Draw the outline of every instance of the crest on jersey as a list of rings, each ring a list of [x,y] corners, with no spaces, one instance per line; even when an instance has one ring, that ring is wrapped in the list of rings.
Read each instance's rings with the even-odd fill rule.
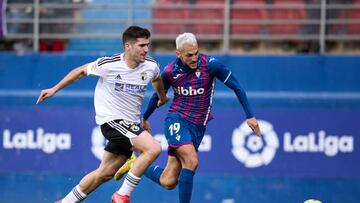
[[[146,81],[147,77],[147,73],[145,72],[143,72],[140,74],[141,78],[142,81]]]
[[[195,73],[195,74],[197,77],[198,79],[200,76],[200,70],[198,68]]]

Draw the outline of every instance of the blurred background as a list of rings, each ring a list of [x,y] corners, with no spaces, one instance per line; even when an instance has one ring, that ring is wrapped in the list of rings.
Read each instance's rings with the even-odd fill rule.
[[[52,87],[73,68],[105,56],[123,51],[121,39],[122,31],[130,25],[137,25],[147,27],[152,34],[150,55],[158,61],[162,69],[175,58],[175,37],[182,32],[192,32],[197,35],[201,51],[217,57],[232,71],[246,91],[253,110],[260,123],[263,134],[261,138],[254,136],[244,122],[245,118],[242,108],[233,92],[218,81],[213,104],[214,120],[210,122],[199,150],[199,167],[195,177],[192,203],[237,203],[252,202],[301,203],[308,199],[318,199],[325,203],[360,203],[360,154],[359,150],[360,120],[360,0],[118,0],[0,0],[0,162],[0,203],[38,203],[53,202],[67,194],[85,174],[98,167],[105,141],[95,123],[93,104],[93,91],[98,78],[88,77],[68,87],[40,105],[34,105],[41,89]],[[133,203],[160,203],[177,202],[177,188],[169,192],[144,178],[132,196]],[[161,127],[168,107],[163,107],[154,113],[150,119],[154,136],[162,145],[163,151],[156,163],[164,166],[166,162],[166,142]],[[83,202],[110,202],[110,197],[122,182],[111,180],[100,187]],[[149,86],[143,109],[145,108],[152,90]]]

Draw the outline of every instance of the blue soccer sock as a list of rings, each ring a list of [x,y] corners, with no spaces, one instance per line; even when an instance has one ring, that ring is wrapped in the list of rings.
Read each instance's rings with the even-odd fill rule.
[[[157,166],[152,166],[148,167],[144,174],[145,176],[146,177],[155,182],[156,183],[160,184],[160,178],[162,173],[164,169],[163,169],[156,165]]]
[[[191,170],[189,169],[183,168],[180,173],[179,182],[179,197],[180,203],[189,203],[191,198],[193,185],[193,177],[195,173]]]

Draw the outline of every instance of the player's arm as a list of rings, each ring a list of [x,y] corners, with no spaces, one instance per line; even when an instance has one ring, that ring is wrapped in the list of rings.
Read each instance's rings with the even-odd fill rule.
[[[231,74],[225,82],[223,83],[234,91],[238,99],[242,105],[246,115],[246,121],[249,127],[259,136],[261,135],[261,132],[258,123],[251,110],[246,94],[244,90],[239,84],[235,77],[230,73]]]
[[[246,120],[248,125],[256,134],[256,135],[260,136],[261,134],[258,123],[252,112],[250,105],[248,101],[247,96],[245,91],[240,85],[237,80],[233,75],[230,70],[227,69],[222,63],[215,59],[214,59],[209,62],[209,70],[211,74],[213,74],[228,87],[233,90],[242,106],[246,115],[247,120]]]
[[[152,81],[152,85],[155,91],[158,98],[159,98],[157,102],[157,106],[159,107],[167,102],[169,99],[166,94],[164,89],[164,85],[161,76],[159,76]]]
[[[52,96],[57,92],[67,86],[73,83],[86,75],[87,75],[87,66],[88,64],[81,66],[74,69],[65,76],[61,81],[51,88],[42,90],[37,100],[36,104],[38,104],[48,98]]]
[[[159,97],[157,93],[154,93],[150,99],[150,100],[147,106],[145,113],[143,114],[142,125],[143,128],[148,131],[151,132],[150,124],[148,120],[151,115],[158,107]],[[164,89],[165,95],[166,93],[170,87],[170,85],[166,78],[166,74],[165,71],[161,74],[161,78]]]

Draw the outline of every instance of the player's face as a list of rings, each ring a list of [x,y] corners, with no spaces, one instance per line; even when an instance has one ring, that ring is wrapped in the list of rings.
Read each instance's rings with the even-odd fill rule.
[[[180,49],[176,51],[177,56],[179,57],[184,65],[186,65],[192,69],[196,69],[197,68],[198,58],[199,54],[198,45],[184,44],[184,46]]]
[[[149,39],[143,38],[137,38],[137,41],[135,42],[129,42],[125,43],[125,49],[127,53],[131,58],[131,59],[137,63],[141,63],[145,61],[146,56],[149,50]]]

